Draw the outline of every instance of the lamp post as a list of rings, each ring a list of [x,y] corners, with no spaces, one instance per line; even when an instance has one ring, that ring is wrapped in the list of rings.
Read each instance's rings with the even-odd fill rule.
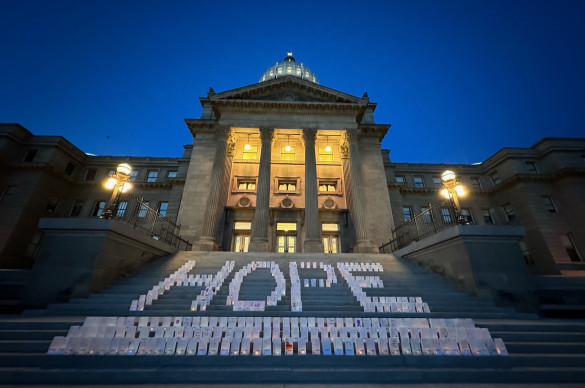
[[[126,163],[122,163],[117,166],[115,173],[107,179],[104,185],[108,190],[113,190],[110,200],[106,209],[101,218],[109,219],[113,218],[117,211],[119,204],[121,194],[127,192],[131,187],[131,183],[129,183],[130,175],[132,169],[130,165]]]
[[[458,183],[456,174],[452,170],[447,170],[442,173],[441,178],[444,187],[441,191],[441,195],[446,198],[451,200],[455,213],[456,222],[459,224],[467,224],[468,222],[466,218],[462,216],[459,202],[459,198],[466,194],[464,187]]]

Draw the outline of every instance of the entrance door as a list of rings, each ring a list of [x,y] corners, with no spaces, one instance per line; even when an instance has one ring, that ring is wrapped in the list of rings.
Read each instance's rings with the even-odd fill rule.
[[[250,235],[244,234],[237,234],[234,236],[233,251],[236,252],[248,252],[248,248],[250,240]]]
[[[325,235],[323,238],[324,252],[327,253],[338,253],[338,236],[336,235]]]
[[[282,253],[293,253],[295,252],[296,244],[296,236],[284,235],[278,235],[277,238],[277,252]]]

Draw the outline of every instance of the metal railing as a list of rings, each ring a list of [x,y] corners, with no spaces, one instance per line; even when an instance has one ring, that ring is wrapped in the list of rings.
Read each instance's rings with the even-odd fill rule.
[[[153,239],[160,241],[175,247],[180,250],[191,250],[192,244],[180,236],[180,225],[178,225],[170,219],[162,215],[157,211],[150,207],[147,202],[131,195],[122,195],[117,203],[113,214],[113,218],[123,221],[150,234]]]
[[[381,253],[390,253],[409,245],[414,241],[418,241],[423,238],[434,234],[450,226],[457,224],[457,219],[458,215],[451,200],[447,200],[430,206],[422,212],[392,230],[392,237],[389,242],[379,247]]]

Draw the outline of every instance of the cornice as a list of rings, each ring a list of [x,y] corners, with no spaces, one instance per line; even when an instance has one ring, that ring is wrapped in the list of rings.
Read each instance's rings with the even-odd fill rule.
[[[218,100],[210,102],[217,118],[220,118],[223,112],[228,112],[248,114],[284,114],[307,115],[314,114],[344,116],[357,117],[362,115],[366,105],[343,103],[321,102],[276,101],[264,100],[246,100],[235,99],[231,100]]]
[[[391,125],[389,124],[360,124],[358,127],[358,137],[373,137],[378,138],[379,142],[383,139]]]
[[[184,119],[184,120],[192,135],[195,137],[197,133],[210,133],[214,134],[217,133],[218,125],[217,120],[205,119]]]

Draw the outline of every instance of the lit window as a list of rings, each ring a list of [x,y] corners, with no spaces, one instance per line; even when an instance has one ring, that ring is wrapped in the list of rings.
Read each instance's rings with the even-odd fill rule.
[[[340,229],[339,228],[338,224],[334,223],[323,223],[322,226],[322,231],[325,232],[336,232]]]
[[[508,222],[512,222],[512,221],[516,220],[516,216],[514,211],[510,204],[504,204],[506,205],[502,205],[502,209],[505,215]]]
[[[262,80],[263,81],[267,80],[266,79],[266,75],[263,75]]]
[[[292,72],[292,68],[293,67],[289,66],[287,68],[287,73],[291,73]]]
[[[138,216],[139,218],[143,218],[147,216],[149,203],[148,201],[143,201],[139,209]]]
[[[299,68],[296,69],[296,74],[299,75],[301,74],[301,69]]]
[[[405,177],[403,176],[396,176],[395,179],[396,182],[399,183],[404,183],[405,181]]]
[[[297,188],[297,180],[278,180],[278,191],[283,191],[296,192]]]
[[[246,147],[244,144],[243,149],[243,154],[242,158],[245,160],[256,160],[257,158],[257,152],[258,148],[257,145],[250,145],[249,149],[246,149]]]
[[[441,214],[444,222],[449,224],[450,223],[452,222],[451,214],[449,209],[447,208],[441,208]]]
[[[138,174],[138,170],[136,168],[135,170],[131,170],[130,175],[130,180],[131,182],[135,182]]]
[[[432,177],[433,185],[437,188],[442,186],[442,182],[440,177],[434,176]]]
[[[118,205],[118,206],[116,214],[117,217],[123,217],[127,208],[128,204],[128,201],[120,201]]]
[[[544,203],[545,208],[548,212],[552,213],[556,213],[557,211],[556,207],[553,200],[550,196],[548,196],[544,195],[546,196],[542,196]]]
[[[525,162],[527,169],[530,174],[539,174],[539,172],[535,163],[535,162],[534,162],[529,161]]]
[[[496,185],[502,182],[499,176],[497,170],[490,175],[490,179],[491,178],[493,184]]]
[[[564,246],[569,257],[571,262],[578,262],[582,261],[582,258],[580,254],[577,250],[575,246],[573,238],[571,233],[564,235],[560,235],[560,238],[563,245]]]
[[[479,177],[472,177],[470,178],[471,182],[472,188],[477,189],[481,189],[481,183],[479,179]]]
[[[305,71],[305,77],[309,78],[307,77],[309,77],[309,72],[307,71]]]
[[[237,230],[251,230],[251,222],[236,221],[234,224],[234,229]]]
[[[146,182],[157,182],[158,172],[157,170],[148,170],[147,175]]]
[[[278,67],[277,71],[280,75],[282,72],[282,67]]]
[[[86,181],[90,181],[94,180],[97,172],[97,169],[95,168],[89,168],[86,173],[85,179]]]
[[[474,223],[474,220],[470,209],[466,208],[462,208],[461,211],[461,216],[463,216],[468,223]]]
[[[424,188],[424,181],[422,176],[416,176],[416,175],[413,177],[414,185],[417,188]]]
[[[245,179],[238,179],[237,182],[237,186],[238,190],[253,191],[257,190],[256,189],[256,180],[254,179],[247,178]]]
[[[165,216],[167,216],[166,215],[168,208],[168,202],[159,202],[158,211],[160,215]]]
[[[484,220],[485,224],[494,224],[494,218],[493,218],[491,209],[482,209],[482,216]]]
[[[327,145],[328,146],[319,147],[318,150],[318,161],[323,162],[329,162],[333,161],[333,154],[332,149],[331,147]],[[326,150],[329,149],[329,151]]]
[[[284,231],[286,232],[291,231],[295,231],[297,230],[297,226],[296,223],[277,223],[277,231]]]
[[[167,172],[167,177],[170,178],[175,178],[177,177],[177,173],[179,173],[175,170],[171,170]]]
[[[271,70],[269,74],[271,76],[275,75],[273,74],[275,73]]]
[[[403,209],[403,213],[404,221],[408,221],[412,219],[412,208],[409,206],[404,206]]]
[[[96,201],[92,212],[92,216],[98,217],[102,215],[105,209],[106,203],[106,201]]]
[[[295,159],[295,148],[297,147],[284,145],[282,146],[281,147],[281,160],[284,161],[294,161]]]
[[[74,203],[70,213],[70,216],[74,216],[75,217],[80,215],[84,202],[83,200],[76,200]]]

